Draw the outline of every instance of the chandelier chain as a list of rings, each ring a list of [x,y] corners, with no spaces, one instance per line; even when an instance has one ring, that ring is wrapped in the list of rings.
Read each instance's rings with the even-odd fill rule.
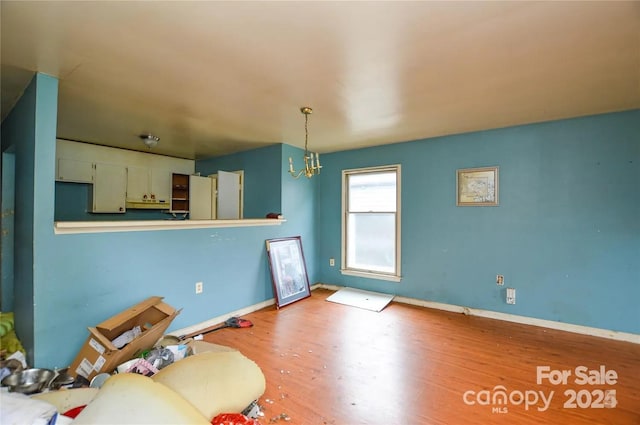
[[[308,153],[308,113],[305,113],[305,155],[309,154]]]

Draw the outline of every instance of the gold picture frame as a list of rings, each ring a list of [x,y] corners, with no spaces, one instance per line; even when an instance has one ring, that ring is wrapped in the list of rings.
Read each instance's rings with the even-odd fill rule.
[[[456,206],[499,206],[499,178],[498,180],[499,167],[495,166],[493,167],[488,167],[461,169],[457,169],[456,182]]]

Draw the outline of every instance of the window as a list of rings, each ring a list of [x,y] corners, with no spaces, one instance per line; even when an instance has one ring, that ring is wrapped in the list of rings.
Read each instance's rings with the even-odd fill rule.
[[[343,189],[342,248],[342,273],[352,275],[396,281],[400,280],[400,164],[391,166],[348,170],[343,170]]]

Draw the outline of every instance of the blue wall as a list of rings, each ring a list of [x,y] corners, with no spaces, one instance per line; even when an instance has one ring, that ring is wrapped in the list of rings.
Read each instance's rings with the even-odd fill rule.
[[[43,341],[43,351],[36,353],[35,362],[41,366],[64,366],[71,362],[87,335],[86,326],[92,326],[151,295],[164,296],[166,302],[183,311],[172,323],[169,331],[190,326],[229,312],[273,298],[271,280],[265,250],[265,240],[284,236],[303,235],[303,239],[312,244],[313,230],[313,215],[296,217],[297,211],[290,211],[293,218],[280,226],[228,228],[64,235],[54,237],[55,250],[42,262],[49,272],[49,284],[43,289],[51,302],[50,306],[42,307],[43,313],[51,316],[49,321],[37,329],[36,337]],[[312,186],[303,186],[301,190],[290,190],[267,174],[263,181],[270,182],[261,189],[273,195],[273,199],[279,199],[281,192],[302,204],[315,196]],[[244,168],[246,181],[260,181],[259,176],[265,172],[263,163],[256,171],[252,166],[255,153],[248,151]],[[277,146],[266,167],[278,175],[281,162],[281,146]],[[313,283],[315,266],[312,258],[307,260],[310,278]],[[199,281],[204,282],[204,293],[195,295],[194,284]],[[270,208],[280,210],[279,206],[270,204]],[[58,341],[65,341],[64,348],[59,346]]]
[[[314,216],[307,211],[314,197],[315,186],[303,183],[292,187],[281,181],[282,145],[268,148],[268,155],[247,152],[244,167],[246,181],[250,188],[255,182],[264,181],[261,196],[270,201],[286,198],[291,202],[285,205],[270,203],[265,210],[278,210],[290,215],[290,220],[277,226],[61,235],[53,235],[57,80],[38,74],[19,103],[2,125],[3,147],[16,145],[16,235],[15,290],[16,324],[18,335],[29,352],[29,363],[39,367],[65,367],[72,361],[88,335],[87,327],[92,326],[152,295],[164,296],[166,303],[183,310],[168,330],[184,328],[274,297],[265,249],[265,239],[302,235],[304,243],[313,246]],[[310,281],[314,281],[315,264],[312,256],[307,258]],[[204,293],[195,295],[194,286],[196,281],[204,281]],[[305,209],[290,208],[290,204],[305,205]],[[264,160],[257,163],[257,156]]]
[[[249,174],[245,171],[244,182],[244,218],[264,218],[268,212],[281,212],[281,181],[280,166],[282,149],[282,145],[274,145],[249,151],[205,160],[196,161],[195,170],[203,175],[215,174],[220,170],[225,171],[250,170]]]
[[[13,282],[14,284],[14,253],[13,249],[14,243],[14,234],[15,230],[14,225],[15,199],[15,154],[12,152],[2,152],[2,181],[0,224],[1,231],[0,235],[1,239],[0,246],[2,250],[0,257],[0,273],[1,279],[0,296],[1,300],[0,307],[0,311],[10,312],[13,311],[14,294]]]
[[[279,144],[246,152],[210,159],[196,161],[196,170],[204,175],[215,173],[219,170],[228,171],[245,170],[244,218],[264,218],[267,213],[272,212],[282,213],[287,222],[282,226],[291,230],[281,236],[301,236],[306,264],[310,282],[315,282],[316,268],[316,260],[315,240],[316,234],[315,197],[317,177],[313,179],[302,178],[295,180],[287,173],[288,157],[302,158],[304,150],[288,145]]]
[[[318,250],[318,278],[322,282],[390,293],[414,298],[632,333],[640,333],[640,216],[640,110],[480,132],[335,153],[325,155],[323,174],[317,193],[319,227]],[[328,267],[329,257],[340,258],[341,169],[402,163],[402,282],[396,283],[340,275],[339,267]],[[456,169],[499,165],[499,207],[455,207]],[[506,305],[505,290],[495,284],[496,273],[505,275],[505,287],[517,288],[517,305]]]
[[[318,231],[316,199],[317,188],[320,177],[293,179],[288,172],[288,157],[294,157],[294,163],[300,163],[304,150],[287,145],[282,145],[282,151],[278,170],[281,174],[282,186],[282,212],[288,224],[304,231],[297,234],[287,235],[292,236],[300,235],[302,239],[303,252],[311,284],[318,282],[317,275],[318,271],[317,252]]]
[[[636,189],[640,178],[640,110],[418,141],[324,155],[322,176],[294,181],[286,172],[287,157],[300,158],[302,150],[284,144],[195,164],[201,173],[223,169],[245,169],[246,217],[281,211],[288,221],[279,226],[60,235],[53,234],[57,80],[38,74],[12,112],[2,124],[3,151],[15,147],[15,306],[17,332],[28,350],[32,364],[41,367],[64,367],[71,362],[87,336],[87,328],[152,295],[164,296],[167,303],[183,309],[169,329],[184,328],[273,297],[264,240],[287,236],[302,236],[310,281],[352,286],[429,300],[640,334],[640,316],[636,304],[640,296],[640,192]],[[402,163],[403,281],[396,283],[342,276],[336,268],[327,267],[329,257],[340,258],[341,169]],[[500,207],[455,207],[455,169],[489,165],[500,165]],[[503,289],[494,284],[496,274],[505,274],[506,284],[518,289],[518,305],[505,305]],[[194,295],[194,283],[204,281],[204,294]]]
[[[92,185],[88,183],[76,183],[55,181],[55,194],[54,221],[108,221],[131,220],[164,220],[170,217],[167,213],[159,210],[127,209],[125,213],[93,213],[89,212],[92,201]]]
[[[9,149],[15,152],[15,188],[6,188],[3,184],[3,189],[14,190],[15,196],[14,247],[3,247],[3,253],[13,248],[14,266],[14,299],[15,325],[16,331],[27,351],[28,358],[32,363],[41,345],[37,330],[41,323],[47,321],[49,317],[43,317],[35,306],[47,305],[50,301],[42,295],[41,289],[49,284],[47,269],[42,266],[41,259],[46,258],[51,247],[52,234],[54,187],[53,181],[55,166],[55,144],[57,112],[57,99],[58,83],[56,79],[40,74],[36,74],[21,98],[2,124],[3,151]]]

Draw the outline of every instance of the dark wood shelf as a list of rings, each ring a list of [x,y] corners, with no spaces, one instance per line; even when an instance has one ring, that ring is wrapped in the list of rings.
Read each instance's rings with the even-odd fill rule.
[[[189,183],[190,179],[188,174],[182,174],[172,173],[172,195],[170,211],[178,213],[189,213]]]

